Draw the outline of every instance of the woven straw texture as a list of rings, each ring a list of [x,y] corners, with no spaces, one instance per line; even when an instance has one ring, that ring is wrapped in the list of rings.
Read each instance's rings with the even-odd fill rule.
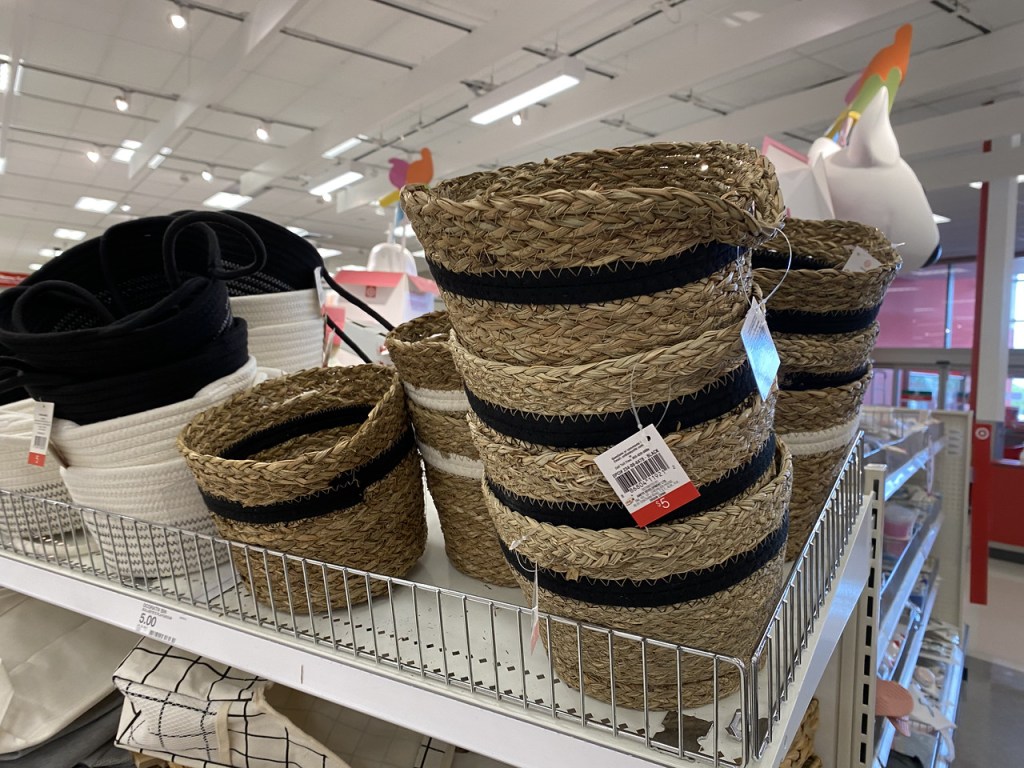
[[[434,187],[408,186],[401,199],[434,268],[458,275],[562,275],[573,270],[625,266],[655,267],[701,243],[755,246],[781,227],[782,204],[774,169],[756,150],[746,146],[715,142],[702,144],[656,144],[579,153],[457,178]],[[735,259],[713,273],[679,287],[656,290],[649,287],[587,303],[537,304],[500,288],[485,301],[441,288],[457,332],[470,350],[507,363],[583,362],[627,355],[657,345],[667,346],[731,322],[743,310],[751,285],[750,264],[738,247]],[[578,274],[579,284],[601,279]]]
[[[780,768],[810,768],[815,764],[820,767],[821,761],[814,753],[814,740],[819,721],[819,707],[818,700],[813,698],[801,722],[797,733],[789,750],[780,764]]]
[[[794,334],[774,333],[773,338],[780,357],[780,381],[785,388],[785,375],[793,373],[843,373],[857,370],[870,363],[871,356],[879,331],[879,324],[875,322],[864,330],[841,334]]]
[[[760,248],[787,255],[791,246],[794,256],[809,257],[817,268],[791,269],[784,279],[785,269],[754,269],[756,282],[766,294],[779,285],[769,304],[769,310],[794,310],[827,314],[837,314],[875,307],[882,303],[886,291],[901,266],[901,258],[881,230],[855,222],[835,220],[821,221],[790,219],[785,223],[784,236],[779,236],[764,243]],[[842,271],[855,246],[861,247],[880,263],[878,267],[861,272]]]
[[[214,553],[209,543],[180,539],[161,530],[136,525],[134,521],[171,526],[209,536],[216,533],[212,518],[197,490],[187,467],[179,456],[169,461],[153,465],[98,469],[72,467],[62,468],[62,475],[75,505],[123,516],[127,519],[86,512],[84,518],[86,529],[98,541],[106,566],[128,578],[153,578],[196,571],[215,559],[225,559],[226,553],[219,549]]]
[[[741,321],[722,329],[705,332],[695,339],[626,356],[578,365],[543,365],[530,366],[506,364],[475,355],[461,345],[458,337],[453,333],[451,339],[453,357],[467,387],[474,395],[499,406],[533,413],[560,416],[627,411],[630,407],[661,403],[703,390],[709,384],[741,366],[747,357],[740,336]]]
[[[591,504],[617,501],[618,497],[593,460],[607,448],[560,450],[521,441],[501,434],[482,423],[473,413],[468,418],[475,442],[491,479],[515,494],[556,502],[586,502]],[[721,417],[665,436],[666,443],[694,483],[700,486],[724,477],[759,452],[771,435],[775,397],[774,392],[766,403],[756,394],[749,397],[737,408]]]
[[[178,445],[202,490],[211,496],[252,507],[297,500],[326,490],[340,473],[360,468],[396,445],[408,428],[404,396],[396,373],[381,366],[364,365],[347,368],[311,369],[266,382],[198,415],[180,435]],[[300,556],[393,576],[405,576],[423,552],[427,534],[418,457],[413,450],[380,480],[363,489],[363,500],[351,507],[290,522],[245,522],[214,515],[219,529],[224,537]],[[224,459],[220,454],[254,433],[321,412],[354,406],[372,408],[361,423],[304,433],[243,459]],[[273,598],[282,606],[290,601],[285,576],[295,591],[290,600],[304,610],[301,566],[272,561],[268,573],[258,557],[247,563],[243,553],[236,553],[236,563],[259,600]],[[329,578],[333,606],[346,605],[346,596],[340,573]],[[365,589],[349,587],[348,601],[366,600]],[[327,604],[322,593],[314,595],[313,610],[323,610]],[[324,581],[314,577],[309,587],[315,594]]]
[[[448,558],[456,568],[465,574],[491,584],[514,586],[512,571],[505,560],[481,493],[480,471],[471,478],[451,473],[433,462],[434,453],[424,448],[427,484],[438,512]],[[462,381],[453,361],[448,341],[451,325],[446,312],[437,312],[422,316],[397,327],[386,339],[387,348],[403,382],[421,390],[462,392]],[[419,443],[440,453],[442,462],[478,458],[466,419],[466,410],[442,411],[418,405],[410,392],[408,407]]]
[[[842,468],[844,460],[851,446],[848,444],[834,450],[816,454],[793,457],[793,488],[790,509],[790,526],[787,540],[786,559],[793,560],[800,554]]]
[[[785,521],[791,482],[791,467],[789,453],[780,447],[773,476],[766,483],[728,504],[682,521],[640,529],[583,530],[544,524],[514,513],[484,491],[500,537],[507,545],[516,540],[516,553],[545,568],[573,580],[588,579],[646,581],[720,565],[759,544]],[[740,656],[751,653],[759,630],[782,588],[782,552],[771,561],[734,585],[703,598],[655,608],[640,608],[597,604],[559,595],[542,588],[538,597],[541,611],[653,638]],[[561,680],[578,688],[580,663],[587,694],[610,701],[610,662],[606,637],[584,633],[582,654],[578,652],[576,629],[553,623],[550,638],[541,632]],[[647,705],[655,709],[676,707],[678,675],[675,653],[650,647],[647,652]],[[619,642],[614,653],[615,696],[620,706],[641,707],[645,704],[641,670],[641,649],[638,643]],[[683,671],[685,706],[696,706],[713,697],[713,664],[689,661]],[[719,694],[724,694],[738,686],[738,675],[719,669]],[[533,599],[533,580],[516,575],[527,599]]]
[[[781,436],[791,432],[815,432],[849,422],[859,414],[861,405],[872,375],[870,370],[862,378],[842,386],[815,390],[791,391],[780,391],[777,398],[775,416],[775,429]]]

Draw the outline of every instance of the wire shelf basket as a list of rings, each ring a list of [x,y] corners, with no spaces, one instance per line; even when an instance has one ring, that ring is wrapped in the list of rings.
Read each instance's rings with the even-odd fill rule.
[[[440,546],[429,546],[427,558],[408,579],[393,578],[103,512],[0,490],[0,518],[11,535],[0,539],[0,558],[19,560],[129,593],[160,606],[185,607],[219,624],[265,635],[314,653],[448,695],[667,766],[686,761],[742,767],[755,762],[773,739],[794,679],[863,509],[862,448],[857,440],[806,545],[792,566],[777,604],[750,656],[741,658],[533,612],[517,590],[488,588],[449,569]],[[625,708],[618,701],[615,659],[622,653],[640,654],[640,681],[647,691],[647,658],[675,654],[678,704],[674,711]],[[585,681],[579,691],[562,682],[541,642],[530,648],[535,620],[547,637],[558,624],[575,633],[579,655],[596,644],[608,650],[610,685],[599,691]],[[712,665],[713,701],[698,708],[683,707],[686,669],[695,664]],[[269,572],[277,564],[289,580],[286,602],[257,603],[245,585]],[[88,529],[124,542],[126,555],[105,563]],[[50,536],[21,537],[29,522],[58,520]],[[352,590],[369,596],[368,602],[336,608],[338,583],[347,597]],[[162,577],[152,572],[155,562],[182,563],[182,573]],[[175,640],[140,623],[136,631],[166,642]],[[723,682],[727,675],[740,680],[739,689],[726,695]],[[327,597],[327,611],[313,611],[314,595]],[[143,561],[131,553],[156,554]],[[244,668],[243,658],[230,661]]]

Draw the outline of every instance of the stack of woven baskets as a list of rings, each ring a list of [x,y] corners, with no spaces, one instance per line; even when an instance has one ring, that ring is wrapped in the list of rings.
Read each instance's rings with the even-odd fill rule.
[[[780,355],[779,394],[776,410],[776,430],[793,454],[793,491],[787,559],[794,559],[801,551],[826,500],[858,430],[860,407],[871,378],[871,356],[878,333],[877,315],[887,289],[902,262],[888,239],[876,228],[848,221],[813,221],[789,219],[782,235],[768,242],[753,254],[755,280],[765,293],[779,286],[767,303],[767,320]]]
[[[779,592],[791,461],[772,433],[774,395],[764,402],[757,392],[739,333],[754,290],[747,249],[760,243],[781,224],[781,202],[773,169],[757,152],[745,146],[710,143],[652,145],[582,153],[442,182],[436,188],[407,187],[401,196],[451,315],[451,351],[466,385],[472,433],[485,469],[484,494],[504,552],[529,600],[536,580],[541,610],[650,637],[737,654],[747,653]],[[555,623],[544,638],[561,679],[595,697],[614,700],[625,706],[675,707],[680,673],[674,653],[623,642],[610,654],[606,636],[578,637],[575,627]],[[595,464],[595,457],[636,432],[638,422],[656,427],[702,495],[641,531]],[[714,694],[712,664],[695,662],[682,669],[686,704],[706,701]],[[718,679],[719,693],[738,683],[723,672]]]
[[[811,700],[790,748],[780,764],[780,768],[822,768],[822,760],[814,751],[814,741],[820,719],[818,698]]]
[[[469,407],[462,381],[453,361],[449,341],[451,325],[446,312],[434,312],[400,325],[387,336],[386,345],[403,384],[419,450],[423,459],[428,487],[437,510],[448,558],[457,569],[467,575],[498,586],[516,586],[514,576],[502,553],[494,526],[488,514],[482,493],[483,466],[473,445],[466,417]]]

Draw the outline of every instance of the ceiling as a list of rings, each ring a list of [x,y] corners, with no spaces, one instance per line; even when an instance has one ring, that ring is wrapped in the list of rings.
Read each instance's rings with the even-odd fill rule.
[[[1024,151],[1000,139],[1024,128],[1024,5],[1018,0],[489,0],[237,0],[186,2],[188,27],[177,31],[167,20],[175,5],[166,0],[0,0],[0,58],[22,61],[19,76],[0,96],[0,155],[7,159],[0,181],[0,270],[25,271],[45,259],[39,252],[71,244],[53,234],[59,226],[84,231],[90,238],[123,219],[199,207],[214,192],[228,190],[253,196],[243,209],[310,232],[320,246],[342,251],[330,264],[364,264],[370,247],[386,238],[390,212],[371,204],[391,189],[387,174],[392,156],[413,160],[424,145],[433,151],[436,178],[579,150],[660,140],[722,139],[760,144],[766,134],[802,151],[833,122],[849,84],[901,23],[914,23],[913,57],[892,116],[904,156],[918,172],[935,211],[953,220],[939,227],[947,255],[973,255],[977,239],[978,193],[966,183],[984,175],[1024,174]],[[468,108],[478,94],[528,72],[558,53],[583,60],[589,71],[581,85],[528,110],[520,127],[506,119],[485,127],[470,123]],[[323,151],[357,134],[368,138],[340,158],[360,162],[365,177],[325,202],[307,189],[333,170]],[[131,209],[103,215],[74,209],[81,196],[112,200]],[[131,163],[116,162],[112,155],[125,139],[143,143]],[[171,151],[155,169],[145,162],[165,146]],[[117,111],[113,98],[122,91],[130,98],[127,112]],[[259,141],[254,131],[261,121],[269,128],[269,141]],[[993,154],[982,159],[981,142],[996,139]]]

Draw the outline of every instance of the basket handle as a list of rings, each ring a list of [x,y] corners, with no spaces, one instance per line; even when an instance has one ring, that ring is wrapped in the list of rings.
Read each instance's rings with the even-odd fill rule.
[[[364,351],[346,334],[342,330],[331,317],[325,314],[324,317],[327,326],[331,328],[333,332],[337,334],[342,341],[351,348],[356,355],[367,364],[372,364],[372,361]]]
[[[165,231],[162,242],[164,269],[168,282],[175,286],[181,285],[181,276],[178,268],[176,247],[178,238],[183,231],[190,227],[197,227],[205,234],[209,246],[207,266],[209,278],[226,281],[246,276],[262,270],[266,264],[268,256],[264,242],[257,232],[246,222],[219,212],[190,211],[175,217]],[[216,224],[233,230],[241,235],[250,246],[254,257],[252,263],[233,270],[223,270],[223,261],[216,232],[210,224]]]
[[[346,300],[362,310],[372,317],[388,331],[394,331],[394,325],[391,323],[370,306],[332,279],[325,267],[321,266],[320,271],[321,275],[327,283],[335,292]]]
[[[86,310],[94,314],[105,324],[113,323],[116,319],[107,307],[91,292],[72,282],[60,280],[47,280],[25,287],[20,286],[8,290],[12,292],[17,291],[11,311],[11,324],[17,332],[27,333],[25,321],[25,301],[39,293],[52,295],[64,301],[70,306]]]

